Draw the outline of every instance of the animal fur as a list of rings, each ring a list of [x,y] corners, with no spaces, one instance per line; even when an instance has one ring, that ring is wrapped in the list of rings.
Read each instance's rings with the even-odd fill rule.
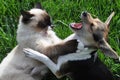
[[[114,14],[114,12],[109,16],[105,23],[101,21],[97,18],[94,19],[91,15],[91,14],[87,12],[83,12],[81,15],[82,23],[73,23],[70,25],[72,30],[74,31],[74,34],[73,34],[66,39],[64,40],[77,39],[81,41],[79,42],[82,42],[83,47],[79,45],[78,48],[79,49],[76,53],[66,54],[68,55],[63,55],[58,58],[58,60],[57,64],[56,64],[46,56],[44,54],[40,54],[40,53],[31,49],[24,49],[25,54],[30,57],[42,62],[56,75],[56,77],[60,78],[62,76],[66,75],[66,74],[70,76],[73,80],[82,80],[80,79],[87,80],[114,80],[112,74],[107,68],[100,60],[96,55],[96,51],[99,49],[106,55],[110,57],[115,59],[119,59],[119,57],[117,53],[113,50],[107,42],[107,38],[109,29],[109,25],[112,18]]]
[[[28,48],[28,47],[38,51],[42,53],[43,53],[48,56],[52,59],[55,60],[51,57],[57,57],[57,55],[60,55],[67,53],[76,51],[77,49],[78,42],[75,40],[67,41],[65,42],[58,38],[54,32],[51,27],[51,22],[50,17],[46,11],[42,9],[41,8],[39,4],[37,4],[35,8],[34,8],[29,11],[21,11],[21,15],[19,21],[17,32],[17,40],[18,44],[3,60],[0,65],[0,80],[41,80],[45,72],[46,73],[48,71],[47,67],[40,62],[30,58],[26,57],[24,53],[23,55],[23,48]],[[33,73],[38,69],[40,69],[39,73],[36,75]],[[69,47],[70,45],[74,45],[73,47]],[[60,51],[60,54],[57,52],[55,51]],[[63,51],[62,48],[65,48]]]

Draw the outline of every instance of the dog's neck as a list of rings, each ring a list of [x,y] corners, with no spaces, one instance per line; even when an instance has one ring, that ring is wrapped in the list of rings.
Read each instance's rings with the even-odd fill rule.
[[[65,59],[67,60],[68,58],[68,61],[78,61],[91,59],[92,57],[91,53],[98,51],[97,50],[97,48],[92,45],[87,45],[82,42],[84,40],[81,40],[80,36],[75,33],[69,36],[69,37],[65,39],[65,41],[73,39],[77,39],[79,41],[79,45],[81,45],[77,47],[79,48],[78,52],[77,52],[74,54],[69,54],[63,57],[67,57]],[[72,57],[71,58],[71,56],[72,56]]]

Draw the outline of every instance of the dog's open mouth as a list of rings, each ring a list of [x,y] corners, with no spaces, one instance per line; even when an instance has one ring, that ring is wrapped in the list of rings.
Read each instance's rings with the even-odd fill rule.
[[[78,30],[82,28],[82,23],[71,23],[70,26],[72,28]]]

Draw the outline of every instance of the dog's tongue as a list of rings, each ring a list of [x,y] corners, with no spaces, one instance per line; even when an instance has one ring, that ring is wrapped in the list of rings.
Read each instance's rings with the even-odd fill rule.
[[[82,23],[71,23],[71,27],[75,29],[81,29],[82,27]]]

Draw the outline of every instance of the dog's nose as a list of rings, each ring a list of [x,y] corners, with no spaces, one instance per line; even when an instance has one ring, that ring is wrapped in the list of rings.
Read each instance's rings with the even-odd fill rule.
[[[83,11],[85,12],[82,12],[82,15],[85,17],[87,17],[87,11]]]

